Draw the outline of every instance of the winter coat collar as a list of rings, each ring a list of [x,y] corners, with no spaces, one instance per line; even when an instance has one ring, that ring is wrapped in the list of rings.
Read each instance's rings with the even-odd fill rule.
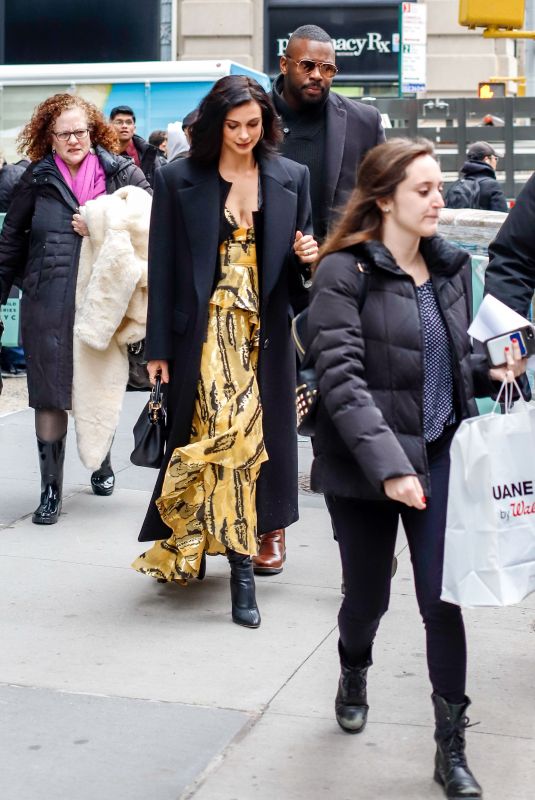
[[[339,182],[344,154],[348,157],[346,145],[348,115],[344,102],[352,102],[343,99],[334,92],[329,91],[324,102],[318,110],[318,115],[325,113],[326,125],[326,135],[325,160],[323,177],[325,186],[323,204],[325,208],[332,208],[335,202],[335,196]],[[283,77],[281,74],[275,81],[272,88],[272,95],[278,114],[283,115],[288,107],[281,94]],[[298,114],[302,119],[307,113]],[[289,111],[295,116],[296,112]]]
[[[218,249],[221,209],[221,179],[216,165],[206,167],[198,164],[189,157],[172,164],[165,168],[169,175],[176,168],[184,185],[176,190],[181,201],[186,233],[190,240],[194,267],[194,279],[198,295],[203,303],[207,301],[213,282],[214,255]],[[259,163],[262,186],[264,221],[261,258],[262,270],[262,298],[266,299],[274,287],[288,254],[288,241],[293,242],[296,196],[289,167],[295,166],[292,162],[277,156],[263,159]],[[228,184],[223,184],[223,191],[228,191]]]
[[[207,182],[212,182],[216,183],[219,178],[218,170],[213,166],[204,166],[199,164],[189,157],[180,160],[182,177],[185,181],[193,186]],[[285,160],[279,156],[261,158],[259,165],[259,170],[262,179],[268,177],[273,179],[282,186],[288,186],[292,181],[292,177],[285,165]]]
[[[130,159],[117,154],[113,154],[106,150],[98,144],[95,148],[95,152],[98,157],[107,178],[110,178],[123,168],[132,163]],[[61,175],[54,162],[53,156],[50,152],[42,159],[34,164],[33,169],[33,174],[36,178],[51,170],[57,176],[62,180]]]
[[[437,276],[451,277],[458,273],[466,264],[469,259],[469,254],[440,236],[435,236],[421,239],[420,249],[430,273]],[[401,276],[407,275],[396,263],[391,253],[382,242],[375,240],[360,243],[355,250],[355,254],[362,257],[374,266]]]
[[[158,148],[151,144],[140,136],[134,133],[132,140],[135,147],[139,154],[140,158],[144,157],[146,153],[154,153],[154,156],[156,156],[158,152]]]
[[[494,169],[487,162],[470,161],[466,161],[463,165],[461,172],[464,177],[490,177],[496,180],[496,174]]]

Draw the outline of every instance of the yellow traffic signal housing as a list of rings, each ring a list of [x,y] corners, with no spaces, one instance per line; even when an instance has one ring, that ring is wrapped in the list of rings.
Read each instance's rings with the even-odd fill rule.
[[[471,27],[521,28],[524,24],[525,6],[525,0],[460,0],[459,7],[459,23],[464,26]]]
[[[505,81],[487,81],[485,82],[479,82],[478,87],[478,97],[484,99],[489,99],[499,97],[506,97],[506,85]]]

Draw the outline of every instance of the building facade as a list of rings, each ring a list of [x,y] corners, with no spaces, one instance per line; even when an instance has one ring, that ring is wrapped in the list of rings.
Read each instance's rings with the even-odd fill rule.
[[[389,0],[246,0],[175,0],[176,57],[180,59],[232,58],[246,65],[273,74],[285,37],[300,24],[314,23],[328,30],[339,43],[337,58],[341,68],[338,85],[344,85],[355,94],[396,94],[397,57],[395,36],[400,2]],[[427,95],[431,97],[476,96],[479,82],[495,76],[516,77],[519,72],[516,50],[522,47],[509,40],[483,40],[480,31],[469,31],[458,24],[458,0],[427,0],[428,20]],[[510,83],[509,90],[515,90],[515,83]]]

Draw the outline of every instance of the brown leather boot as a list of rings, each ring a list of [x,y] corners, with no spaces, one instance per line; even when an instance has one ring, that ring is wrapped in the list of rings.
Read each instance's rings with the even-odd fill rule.
[[[286,559],[285,536],[285,529],[278,529],[261,535],[259,551],[258,555],[252,557],[254,573],[260,575],[269,575],[278,574],[283,571],[283,564]]]

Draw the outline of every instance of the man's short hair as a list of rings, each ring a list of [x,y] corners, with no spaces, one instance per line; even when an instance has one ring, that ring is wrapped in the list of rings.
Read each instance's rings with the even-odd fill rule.
[[[301,39],[327,43],[332,44],[332,38],[325,30],[318,26],[310,24],[298,27],[289,38],[286,51],[294,40]]]
[[[479,141],[472,144],[467,151],[467,159],[470,161],[483,161],[487,157],[494,156],[498,158],[500,156],[489,143],[484,141]]]
[[[126,105],[120,105],[122,106],[117,106],[111,109],[109,117],[111,121],[120,114],[127,116],[131,116],[135,124],[136,118],[134,112],[132,108]]]

